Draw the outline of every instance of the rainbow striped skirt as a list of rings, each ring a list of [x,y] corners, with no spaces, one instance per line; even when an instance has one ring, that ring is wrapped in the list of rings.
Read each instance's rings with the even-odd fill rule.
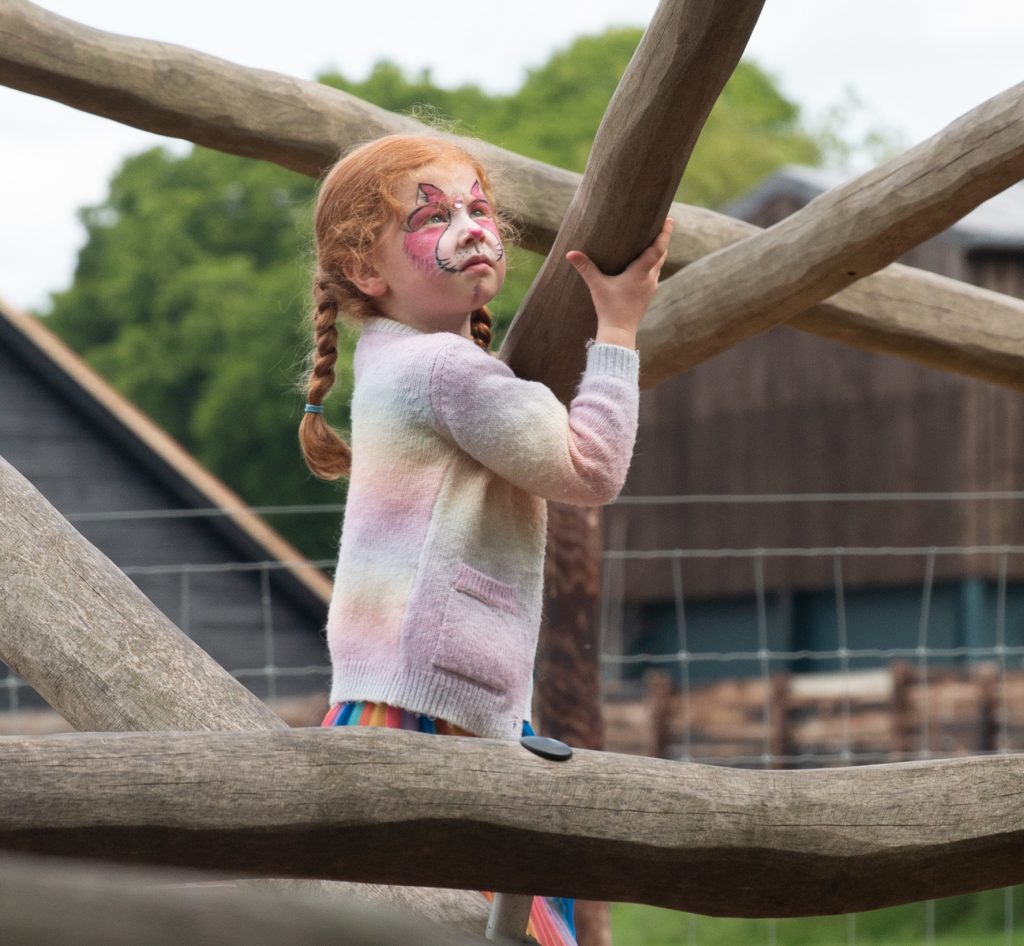
[[[383,704],[364,701],[339,703],[332,705],[322,723],[322,727],[347,726],[374,726],[441,735],[475,735],[445,721],[410,712]],[[565,898],[534,897],[527,933],[543,946],[576,946],[575,928],[573,918],[573,900]],[[524,735],[534,735],[531,725],[524,720]],[[482,895],[490,900],[492,895],[486,892]]]

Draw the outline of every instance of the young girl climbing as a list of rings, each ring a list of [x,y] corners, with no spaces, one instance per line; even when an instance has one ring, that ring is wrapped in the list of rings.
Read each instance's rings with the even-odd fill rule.
[[[636,330],[653,294],[665,258],[672,222],[621,275],[607,277],[580,251],[566,255],[588,285],[597,313],[597,329],[578,391],[567,410],[544,385],[519,379],[488,351],[492,322],[485,305],[500,291],[506,272],[504,232],[486,171],[472,154],[439,137],[391,136],[361,147],[337,163],[323,181],[316,208],[315,351],[299,438],[307,463],[317,477],[350,479],[327,635],[334,670],[326,725],[378,725],[433,733],[518,738],[529,716],[532,672],[541,612],[547,500],[588,505],[607,503],[617,495],[625,478],[636,434],[638,404]],[[323,402],[333,384],[337,350],[337,319],[344,314],[361,328],[354,359],[355,384],[351,407],[351,449],[323,419]],[[548,915],[539,897],[530,918],[542,944],[571,943],[571,919]]]

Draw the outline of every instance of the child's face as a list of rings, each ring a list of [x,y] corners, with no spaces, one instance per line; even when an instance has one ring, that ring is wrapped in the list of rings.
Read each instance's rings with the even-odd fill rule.
[[[386,229],[375,257],[375,271],[380,280],[369,293],[386,315],[424,331],[452,331],[469,336],[469,317],[472,311],[490,301],[502,287],[506,269],[505,256],[493,211],[470,165],[459,164],[450,166],[430,165],[416,171],[398,192],[403,205],[399,220]]]

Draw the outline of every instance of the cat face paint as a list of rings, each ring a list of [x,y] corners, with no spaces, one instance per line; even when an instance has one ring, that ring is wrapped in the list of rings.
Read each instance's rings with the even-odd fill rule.
[[[460,194],[450,196],[438,186],[428,183],[417,183],[416,205],[401,227],[405,234],[403,243],[405,251],[413,262],[423,269],[455,274],[471,266],[494,265],[503,258],[504,252],[491,206],[478,182],[474,181],[467,198]]]
[[[447,331],[469,336],[470,313],[492,300],[504,284],[506,262],[493,211],[478,181],[478,172],[468,164],[438,164],[421,167],[397,193],[401,208],[399,218],[382,233],[374,253],[373,273],[360,288],[373,298],[374,305],[382,314],[426,332]]]

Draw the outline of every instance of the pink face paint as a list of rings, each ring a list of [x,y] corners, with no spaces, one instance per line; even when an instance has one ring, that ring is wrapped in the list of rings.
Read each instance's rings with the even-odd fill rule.
[[[402,228],[406,233],[403,243],[403,249],[416,266],[423,269],[455,273],[476,261],[494,263],[503,258],[503,249],[490,205],[478,181],[471,188],[472,201],[467,209],[462,194],[449,199],[443,190],[429,183],[418,183],[417,188],[417,206],[408,216]]]

